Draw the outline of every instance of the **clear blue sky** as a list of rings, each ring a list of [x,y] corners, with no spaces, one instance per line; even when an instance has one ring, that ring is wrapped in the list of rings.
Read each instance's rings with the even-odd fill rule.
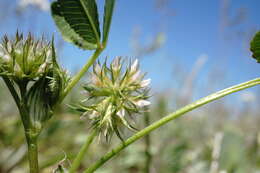
[[[152,83],[154,88],[168,88],[176,83],[174,74],[172,68],[178,64],[181,69],[188,74],[199,56],[206,53],[208,60],[202,70],[198,79],[199,83],[203,84],[209,72],[216,69],[221,72],[219,75],[224,74],[227,79],[221,88],[248,80],[260,76],[260,65],[250,57],[250,53],[248,49],[250,37],[256,30],[260,30],[259,11],[260,4],[259,0],[188,0],[168,0],[168,4],[160,10],[156,9],[154,0],[118,0],[116,5],[108,47],[101,57],[107,56],[111,58],[115,56],[123,56],[134,57],[130,42],[133,35],[133,30],[137,27],[141,29],[141,42],[146,43],[158,32],[163,31],[166,35],[166,41],[162,48],[157,51],[142,58],[141,63],[143,70],[148,72],[148,77],[152,78]],[[27,10],[24,15],[18,18],[16,17],[6,18],[5,25],[1,24],[0,29],[2,35],[6,32],[13,35],[17,28],[24,31],[32,31],[39,35],[43,31],[49,36],[54,32],[56,37],[60,36],[50,16],[50,12],[39,12],[35,10]],[[69,44],[65,44],[63,50],[60,55],[61,61],[64,66],[72,70],[83,65],[90,53],[79,49]],[[228,8],[228,16],[223,17],[223,12]],[[104,0],[97,0],[101,7],[103,4]],[[241,16],[236,17],[240,10]],[[7,2],[10,0],[0,0]]]

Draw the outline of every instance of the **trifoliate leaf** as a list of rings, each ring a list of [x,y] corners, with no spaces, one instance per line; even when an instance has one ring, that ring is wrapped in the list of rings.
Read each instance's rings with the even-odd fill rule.
[[[90,49],[88,50],[96,49],[100,41],[100,33],[98,15],[97,6],[95,0],[58,0],[52,3],[51,8],[52,16],[54,20],[64,39],[65,40],[74,44],[83,49]]]
[[[250,46],[250,50],[251,50],[253,54],[252,57],[257,60],[258,63],[260,63],[260,31],[258,31],[255,35],[250,44],[251,48]]]

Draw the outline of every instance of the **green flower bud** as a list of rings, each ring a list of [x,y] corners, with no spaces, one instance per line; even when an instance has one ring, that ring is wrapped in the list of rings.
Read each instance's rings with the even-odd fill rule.
[[[53,38],[51,42],[45,42],[43,38],[40,40],[35,41],[30,33],[25,40],[22,34],[17,33],[15,39],[10,40],[5,36],[0,46],[0,76],[4,77],[9,80],[12,85],[18,85],[12,87],[19,89],[21,103],[19,103],[23,110],[26,111],[24,121],[25,126],[33,127],[36,131],[40,131],[42,129],[43,125],[53,114],[53,109],[60,99],[69,79],[67,73],[57,64]],[[10,92],[16,92],[15,90]]]
[[[136,130],[130,123],[131,118],[135,115],[139,114],[143,112],[145,107],[151,103],[147,100],[148,98],[148,88],[150,81],[150,79],[145,80],[143,79],[145,75],[139,70],[138,59],[128,65],[124,65],[121,58],[117,56],[109,67],[105,62],[102,66],[99,62],[93,66],[93,71],[91,75],[91,79],[90,83],[84,86],[85,91],[87,91],[87,98],[84,102],[87,104],[82,104],[75,108],[79,111],[83,112],[83,115],[88,115],[91,120],[93,124],[93,128],[97,128],[107,139],[115,132],[120,139],[122,139],[120,131],[124,126],[131,130]]]
[[[16,37],[10,40],[6,35],[2,40],[2,42],[0,45],[0,75],[4,76],[8,76],[12,78],[16,82],[27,81],[31,81],[36,79],[34,78],[40,77],[44,75],[48,72],[48,67],[52,60],[53,54],[51,43],[43,40],[43,39],[35,41],[31,34],[28,35],[27,38],[24,38],[23,35],[17,32]]]

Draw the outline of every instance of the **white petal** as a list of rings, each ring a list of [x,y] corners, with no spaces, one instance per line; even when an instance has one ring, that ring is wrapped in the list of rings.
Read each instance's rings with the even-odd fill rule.
[[[8,42],[7,45],[7,51],[10,52],[12,51],[12,46],[10,42]]]
[[[120,67],[120,57],[117,57],[113,60],[112,65],[113,69],[118,70]]]
[[[43,63],[39,68],[38,73],[40,74],[44,73],[48,64],[47,63],[47,62]]]
[[[141,107],[147,106],[151,104],[149,101],[145,100],[140,100],[136,102],[135,101],[136,106]]]
[[[4,56],[5,54],[5,50],[2,45],[1,43],[0,46],[0,57]]]
[[[10,55],[6,54],[2,57],[4,61],[10,61],[11,59]]]
[[[52,51],[49,49],[46,54],[47,59],[52,56]]]
[[[125,116],[125,109],[121,109],[121,110],[117,112],[117,115],[122,118],[123,117]]]
[[[148,86],[151,82],[151,79],[150,78],[142,81],[141,82],[140,84],[142,88],[144,88]]]
[[[133,72],[137,70],[139,62],[138,63],[138,59],[137,59],[132,63],[131,68],[131,72]]]
[[[101,68],[99,64],[95,64],[94,66],[94,70],[97,74],[101,74]]]
[[[131,78],[130,80],[132,81],[130,82],[135,81],[139,78],[141,73],[139,69]]]
[[[90,120],[91,119],[95,119],[94,118],[98,117],[98,112],[97,111],[93,111],[92,114],[89,115]]]

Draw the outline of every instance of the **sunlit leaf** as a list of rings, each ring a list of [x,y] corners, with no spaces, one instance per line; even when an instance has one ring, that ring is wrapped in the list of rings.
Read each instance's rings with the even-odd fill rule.
[[[97,6],[95,0],[59,0],[52,3],[51,8],[52,16],[56,24],[64,39],[65,40],[74,44],[83,49],[96,49],[100,41],[100,33],[98,15]]]

